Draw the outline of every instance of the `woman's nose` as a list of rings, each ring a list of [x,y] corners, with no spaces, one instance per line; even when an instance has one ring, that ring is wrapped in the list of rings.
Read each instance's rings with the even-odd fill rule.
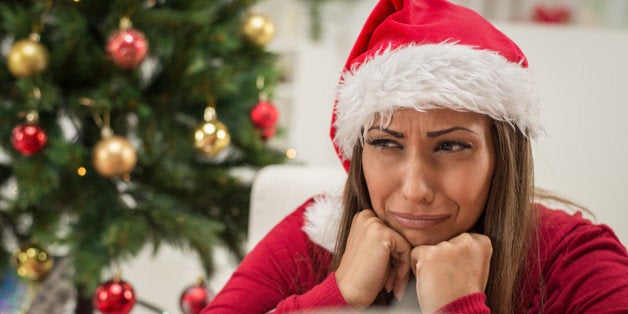
[[[435,196],[433,175],[434,175],[433,171],[427,162],[418,157],[413,157],[406,161],[404,169],[402,169],[402,182],[401,193],[404,198],[410,202],[418,204],[421,203],[429,203],[433,201]]]

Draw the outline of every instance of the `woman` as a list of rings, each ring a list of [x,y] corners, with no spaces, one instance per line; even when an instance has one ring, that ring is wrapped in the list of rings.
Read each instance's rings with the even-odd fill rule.
[[[578,213],[572,215],[534,203],[533,167],[530,141],[543,132],[525,56],[511,40],[474,12],[441,0],[381,0],[370,15],[348,59],[338,89],[330,137],[349,175],[341,202],[325,196],[312,198],[277,225],[242,262],[227,284],[204,311],[208,313],[255,313],[337,309],[361,310],[378,305],[415,312],[548,312],[552,313],[593,312],[628,313],[628,253],[609,227],[593,224]]]

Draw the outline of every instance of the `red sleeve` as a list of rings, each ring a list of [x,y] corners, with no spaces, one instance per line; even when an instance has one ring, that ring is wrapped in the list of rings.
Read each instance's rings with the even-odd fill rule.
[[[545,254],[542,261],[543,280],[545,284],[546,298],[543,308],[544,312],[559,313],[628,313],[628,253],[611,229],[605,225],[596,225],[581,217],[580,213],[570,216],[563,212],[554,212],[548,222],[543,223],[549,227],[542,228],[542,240],[540,244],[540,251]],[[542,305],[536,304],[537,311]]]
[[[307,309],[320,309],[331,310],[341,308],[350,309],[346,302],[339,289],[333,272],[331,272],[324,281],[314,287],[304,294],[291,296],[279,303],[275,310],[276,313],[292,313],[296,310]]]
[[[490,313],[490,310],[486,304],[486,294],[479,292],[465,296],[454,301],[446,305],[440,309],[435,312],[438,313],[454,313],[477,314],[481,314]]]
[[[310,241],[307,236],[302,230],[305,209],[313,202],[310,200],[300,207],[281,222],[246,256],[223,288],[201,313],[265,313],[274,309],[277,313],[294,311],[306,308],[313,308],[346,307],[347,305],[338,288],[333,274],[328,271],[332,255]]]

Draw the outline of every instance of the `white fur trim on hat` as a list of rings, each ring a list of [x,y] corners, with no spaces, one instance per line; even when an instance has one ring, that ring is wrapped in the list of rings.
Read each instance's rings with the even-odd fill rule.
[[[411,108],[421,111],[439,108],[443,108],[480,113],[497,120],[504,121],[516,126],[525,135],[534,139],[545,131],[539,117],[538,99],[533,85],[530,71],[519,64],[510,62],[496,52],[476,49],[472,47],[449,42],[437,44],[413,44],[394,49],[388,48],[378,52],[374,56],[344,72],[336,93],[336,131],[334,142],[340,149],[340,155],[350,161],[353,146],[363,139],[363,133],[374,121],[376,114],[380,115],[383,123],[389,123],[393,110],[401,108]]]
[[[341,198],[327,195],[322,195],[314,198],[314,202],[305,210],[305,222],[302,229],[308,236],[310,240],[324,248],[330,252],[334,253],[342,213]]]

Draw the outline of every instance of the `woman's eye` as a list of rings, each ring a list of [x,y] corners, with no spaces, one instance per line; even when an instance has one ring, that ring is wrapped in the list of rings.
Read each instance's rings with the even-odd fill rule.
[[[455,152],[469,149],[473,147],[472,145],[466,143],[454,141],[445,141],[438,143],[438,144],[435,149],[436,152]]]
[[[392,140],[388,139],[369,139],[365,142],[368,144],[377,148],[398,148],[399,144]]]

